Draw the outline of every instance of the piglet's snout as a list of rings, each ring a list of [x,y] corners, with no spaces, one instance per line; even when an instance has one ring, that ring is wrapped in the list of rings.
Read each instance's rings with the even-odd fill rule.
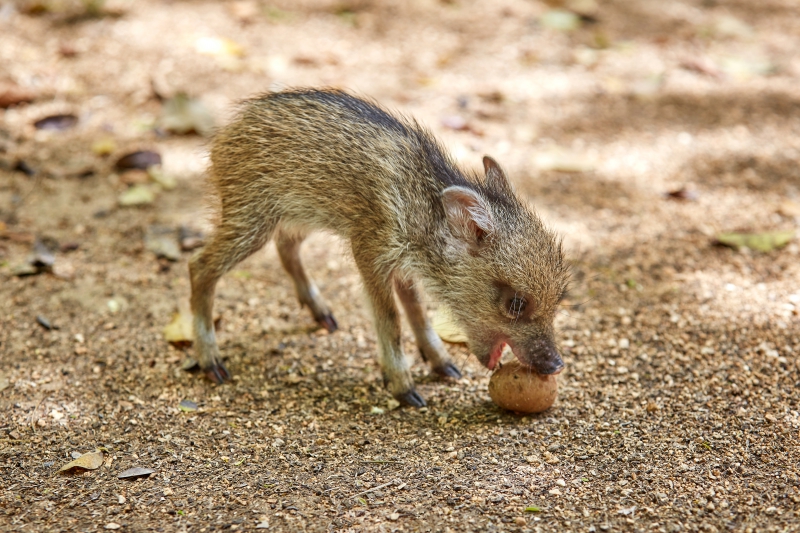
[[[564,364],[560,354],[552,341],[546,339],[544,340],[538,340],[527,344],[525,354],[520,358],[523,363],[533,368],[536,373],[543,375],[559,374],[564,368]]]

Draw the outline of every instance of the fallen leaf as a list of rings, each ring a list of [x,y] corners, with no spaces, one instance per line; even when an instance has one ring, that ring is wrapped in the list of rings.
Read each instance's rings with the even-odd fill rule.
[[[443,126],[449,129],[456,131],[464,131],[469,130],[469,125],[466,119],[459,115],[453,115],[445,117],[441,120]]]
[[[29,103],[35,100],[36,94],[28,89],[23,88],[16,84],[11,82],[8,82],[0,84],[0,108],[4,109],[13,106],[23,103]]]
[[[232,16],[237,19],[242,23],[247,23],[251,22],[259,15],[260,7],[256,1],[252,0],[235,0],[228,3],[227,6]]]
[[[11,272],[13,276],[22,277],[40,274],[44,272],[50,272],[55,264],[55,257],[54,253],[58,248],[58,243],[54,239],[47,237],[35,237],[33,240],[31,253],[24,264],[20,264],[12,267]],[[6,234],[5,237],[15,240],[14,235]]]
[[[136,467],[125,470],[116,476],[120,479],[133,479],[141,477],[145,477],[150,475],[156,472],[156,470],[148,468],[139,467]]]
[[[171,175],[166,173],[160,165],[153,165],[147,169],[147,176],[155,182],[162,186],[166,190],[173,190],[177,185],[177,180]]]
[[[572,31],[579,28],[581,24],[581,19],[579,15],[569,11],[558,9],[547,10],[540,18],[539,21],[542,26],[552,29],[562,31]]]
[[[182,251],[190,251],[196,249],[204,244],[204,235],[199,231],[182,225],[179,229],[179,238],[180,246]]]
[[[33,176],[36,174],[36,170],[31,167],[26,161],[22,160],[18,160],[14,166],[13,170],[21,172],[28,176]]]
[[[179,261],[181,254],[176,233],[172,228],[162,226],[154,225],[148,227],[145,236],[145,245],[148,250],[154,253],[157,258],[163,258],[172,261]]]
[[[125,171],[120,174],[119,179],[122,184],[130,186],[135,185],[142,185],[150,182],[150,177],[146,171],[139,169],[131,169]]]
[[[35,275],[40,274],[42,271],[29,263],[24,263],[16,265],[11,268],[11,275],[18,277],[23,277]]]
[[[45,270],[51,269],[55,262],[55,257],[54,253],[58,248],[58,243],[55,239],[48,237],[43,237],[35,239],[33,246],[33,252],[28,262],[35,267]]]
[[[154,191],[149,185],[133,185],[119,195],[118,200],[119,205],[123,207],[145,205],[150,204],[154,201],[156,196]]]
[[[196,403],[192,401],[188,400],[182,400],[179,404],[179,409],[184,412],[192,412],[197,411],[198,407]]]
[[[115,166],[118,170],[138,169],[142,170],[146,170],[155,165],[159,165],[163,162],[160,154],[156,152],[148,150],[143,150],[130,153],[123,156],[118,159]]]
[[[447,342],[456,344],[468,342],[468,337],[457,324],[450,311],[447,307],[441,305],[436,311],[432,320],[432,326],[441,339]]]
[[[757,233],[721,233],[716,236],[716,243],[737,249],[742,247],[761,252],[769,252],[784,247],[795,237],[795,230],[780,231]]]
[[[99,451],[92,452],[82,455],[79,457],[61,467],[58,471],[59,473],[67,472],[76,468],[87,470],[97,470],[103,463],[104,456],[102,451],[98,450]]]
[[[183,93],[179,93],[165,102],[160,122],[160,126],[167,131],[178,134],[196,133],[207,137],[212,131],[214,126],[214,119],[206,107],[201,101],[194,99]]]
[[[751,26],[737,18],[730,15],[722,15],[716,22],[713,27],[713,31],[719,36],[728,37],[749,38],[753,36],[754,32]]]
[[[723,73],[714,63],[709,60],[697,57],[684,59],[680,64],[680,67],[686,70],[692,71],[718,80],[723,77]]]
[[[37,315],[36,318],[36,322],[42,327],[46,330],[52,330],[59,329],[59,327],[57,326],[52,325],[50,321],[45,317],[41,315]]]
[[[174,346],[181,348],[191,346],[193,339],[193,316],[189,313],[179,311],[173,315],[171,322],[162,330],[165,340]]]
[[[537,506],[529,506],[524,509],[524,512],[529,512],[536,513],[541,512],[541,509]]]
[[[557,148],[545,150],[536,154],[533,159],[534,165],[541,170],[546,171],[555,171],[576,173],[589,172],[593,171],[596,166],[594,161],[585,155]]]
[[[40,130],[63,131],[72,128],[77,124],[78,120],[77,116],[70,114],[59,114],[46,117],[35,122],[34,123],[35,128]]]
[[[727,74],[733,77],[741,80],[745,80],[760,76],[764,76],[772,73],[775,69],[775,65],[766,59],[760,58],[737,57],[733,56],[724,58],[720,61],[721,70]]]
[[[59,247],[59,251],[63,253],[67,253],[75,251],[80,248],[80,243],[73,241],[72,241],[61,244]]]
[[[566,0],[565,6],[571,11],[581,15],[586,18],[594,17],[600,8],[597,0]]]
[[[209,37],[200,37],[195,42],[195,50],[202,54],[218,57],[243,57],[245,52],[243,47],[237,43],[227,38]]]
[[[800,217],[800,203],[790,200],[784,200],[780,205],[777,211],[780,214],[786,217]]]
[[[693,201],[697,200],[698,196],[696,192],[687,188],[684,186],[679,189],[672,190],[666,193],[666,197],[669,199],[685,201]]]
[[[117,148],[116,142],[111,138],[107,137],[105,138],[99,139],[93,142],[91,146],[91,149],[94,154],[100,156],[105,156],[109,155],[114,152]]]

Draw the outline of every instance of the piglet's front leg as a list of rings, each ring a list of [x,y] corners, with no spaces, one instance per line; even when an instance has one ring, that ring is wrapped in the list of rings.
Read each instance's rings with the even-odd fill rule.
[[[385,384],[390,392],[401,404],[416,407],[426,407],[426,401],[417,393],[408,362],[402,350],[400,322],[398,311],[393,297],[391,273],[385,274],[375,267],[380,263],[368,254],[360,253],[354,242],[354,258],[362,276],[366,292],[371,308],[378,340],[379,356]]]

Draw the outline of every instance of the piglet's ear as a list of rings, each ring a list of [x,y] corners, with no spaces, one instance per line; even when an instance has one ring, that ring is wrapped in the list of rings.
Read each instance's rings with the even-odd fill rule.
[[[476,192],[465,187],[453,186],[442,191],[442,199],[451,234],[468,246],[470,250],[477,251],[486,237],[494,231],[494,223],[486,201]]]
[[[489,156],[484,156],[483,161],[485,172],[487,186],[495,191],[513,194],[513,190],[504,172],[495,160]]]

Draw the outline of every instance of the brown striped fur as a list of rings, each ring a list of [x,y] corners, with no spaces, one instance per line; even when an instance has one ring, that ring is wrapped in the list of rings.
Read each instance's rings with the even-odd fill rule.
[[[206,246],[190,263],[196,348],[200,364],[210,378],[220,383],[231,376],[220,361],[211,319],[215,284],[225,272],[275,238],[282,263],[294,281],[300,302],[309,308],[317,321],[331,332],[338,327],[332,313],[305,272],[298,254],[301,241],[312,230],[328,230],[348,241],[365,288],[377,332],[381,366],[390,392],[403,403],[422,407],[425,402],[415,389],[401,345],[400,323],[393,290],[403,305],[423,356],[440,375],[456,378],[461,375],[428,321],[421,304],[419,286],[447,305],[470,338],[469,347],[483,364],[493,368],[504,342],[510,345],[520,360],[541,374],[559,372],[563,364],[553,342],[553,319],[568,279],[559,241],[515,194],[500,167],[489,157],[484,158],[485,177],[461,171],[432,136],[415,122],[389,114],[375,104],[335,90],[306,90],[265,94],[244,103],[233,121],[218,132],[212,144],[210,179],[219,201],[219,217],[216,231]]]

